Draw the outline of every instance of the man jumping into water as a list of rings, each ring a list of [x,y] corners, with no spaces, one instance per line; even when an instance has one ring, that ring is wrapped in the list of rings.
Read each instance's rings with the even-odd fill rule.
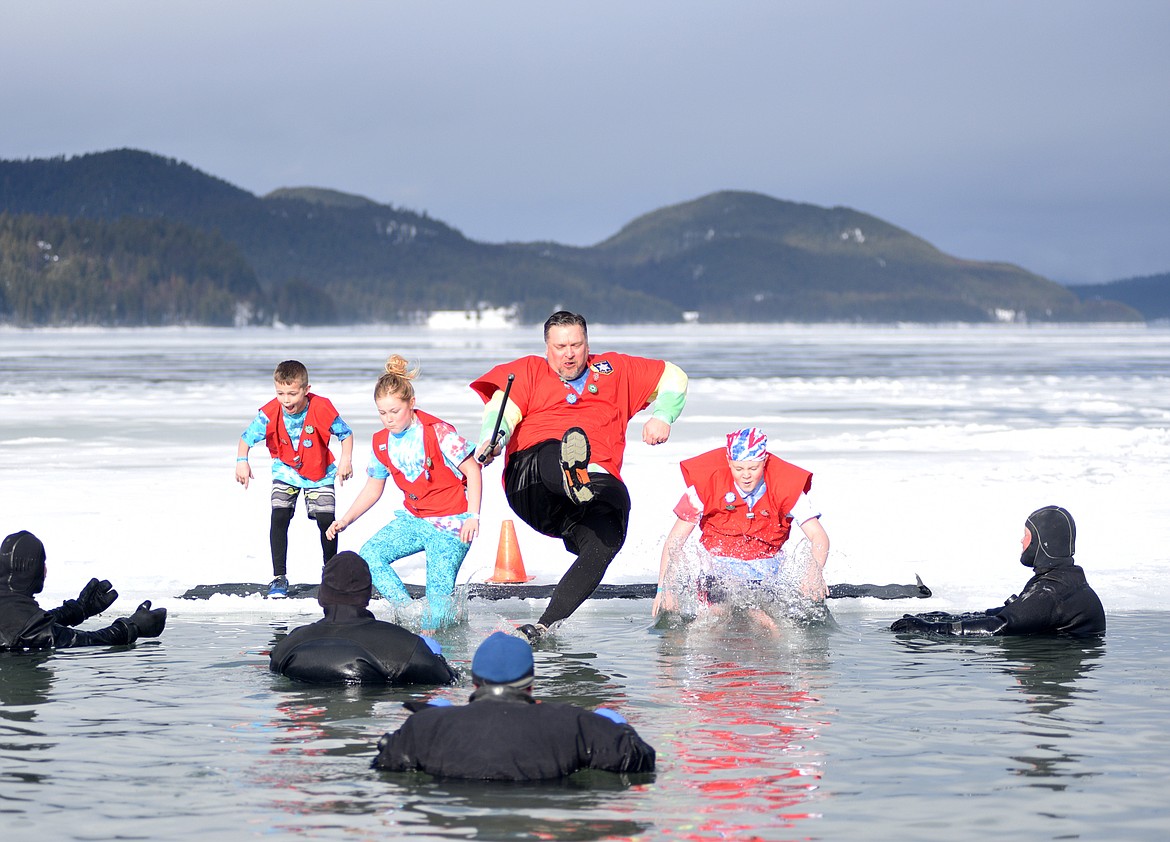
[[[477,456],[485,466],[502,450],[506,453],[503,480],[508,503],[519,517],[542,534],[561,539],[576,559],[561,579],[538,622],[519,627],[534,642],[573,613],[596,589],[625,540],[631,503],[629,493],[620,475],[625,449],[627,424],[634,415],[654,401],[654,411],[643,427],[642,440],[650,446],[665,442],[686,401],[687,375],[673,363],[616,353],[590,354],[585,317],[561,310],[549,317],[544,326],[546,357],[530,356],[497,366],[469,385],[485,402],[482,434]],[[515,379],[501,416],[500,411],[509,374]],[[493,442],[494,425],[500,417],[501,441]]]

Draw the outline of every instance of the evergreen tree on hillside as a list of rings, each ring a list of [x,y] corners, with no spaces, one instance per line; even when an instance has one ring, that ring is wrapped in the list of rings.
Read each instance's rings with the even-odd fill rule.
[[[0,320],[19,325],[89,324],[115,326],[198,324],[229,326],[237,322],[237,313],[255,310],[261,293],[254,273],[243,256],[220,236],[160,220],[125,217],[112,222],[93,219],[0,214]]]

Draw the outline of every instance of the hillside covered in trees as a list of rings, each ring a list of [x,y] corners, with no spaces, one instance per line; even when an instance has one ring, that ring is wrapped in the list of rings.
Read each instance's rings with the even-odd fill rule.
[[[1088,301],[1096,299],[1118,301],[1139,311],[1147,321],[1170,320],[1170,272],[1124,279],[1100,284],[1071,286],[1070,289],[1083,300]]]
[[[232,325],[262,298],[255,273],[239,251],[218,234],[161,220],[126,217],[115,220],[0,214],[0,312],[8,321],[30,325],[166,325],[179,324]]]
[[[906,231],[855,210],[792,203],[748,192],[721,192],[646,214],[598,245],[581,249],[552,243],[492,244],[471,241],[454,228],[420,213],[325,189],[292,187],[259,197],[175,160],[132,149],[63,158],[0,162],[0,321],[18,324],[199,324],[416,322],[435,310],[511,307],[522,322],[537,322],[561,306],[606,322],[675,322],[691,312],[704,321],[845,321],[1140,320],[1142,315],[1124,304],[1096,298],[1083,302],[1065,287],[1014,266],[954,259]]]

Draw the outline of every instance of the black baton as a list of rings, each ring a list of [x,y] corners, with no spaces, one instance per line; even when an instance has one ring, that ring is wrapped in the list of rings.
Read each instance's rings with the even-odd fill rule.
[[[498,414],[495,423],[494,429],[490,441],[490,447],[481,454],[478,458],[481,464],[485,462],[489,454],[494,451],[498,443],[500,436],[500,430],[508,398],[514,379],[514,374],[509,374],[507,380]]]

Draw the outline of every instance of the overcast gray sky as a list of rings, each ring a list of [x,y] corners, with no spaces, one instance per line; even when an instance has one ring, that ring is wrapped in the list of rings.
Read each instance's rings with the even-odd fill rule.
[[[959,257],[1012,262],[1059,281],[1092,282],[1170,271],[1170,6],[1165,0],[811,0],[807,2],[494,0],[424,3],[275,0],[40,0],[5,4],[0,12],[0,159],[27,159],[132,147],[176,158],[261,196],[281,186],[325,186],[426,213],[487,242],[549,240],[578,245],[597,243],[640,214],[722,189],[741,189],[823,206],[845,205],[887,220]]]

